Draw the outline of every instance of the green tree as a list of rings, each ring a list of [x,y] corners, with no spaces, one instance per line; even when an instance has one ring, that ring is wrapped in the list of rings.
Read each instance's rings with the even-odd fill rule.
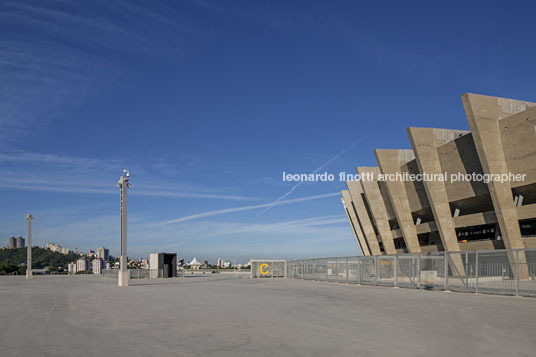
[[[52,271],[67,270],[67,264],[76,261],[81,255],[72,253],[64,254],[37,247],[32,247],[32,264],[34,269],[41,269],[47,267]],[[12,269],[7,267],[15,265],[20,273],[22,264],[23,268],[25,274],[25,268],[27,249],[25,248],[19,248],[17,249],[4,249],[0,250],[0,273]]]

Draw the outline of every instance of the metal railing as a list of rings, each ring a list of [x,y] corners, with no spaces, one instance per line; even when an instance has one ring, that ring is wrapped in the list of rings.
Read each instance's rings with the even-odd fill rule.
[[[292,261],[287,263],[287,277],[298,279],[397,287],[446,290],[464,292],[530,296],[536,296],[536,249],[515,249],[511,250],[476,251],[468,252],[445,252],[372,256],[323,258]]]
[[[130,279],[148,279],[163,278],[163,269],[153,269],[155,270],[147,269],[128,269],[130,275]],[[105,278],[118,278],[119,269],[103,269],[101,276]]]

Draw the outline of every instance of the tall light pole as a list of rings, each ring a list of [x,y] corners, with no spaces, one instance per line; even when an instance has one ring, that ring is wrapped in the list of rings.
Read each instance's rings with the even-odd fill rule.
[[[31,225],[32,221],[34,218],[29,212],[26,217],[27,223],[27,264],[26,275],[26,279],[32,279],[32,252],[31,231]]]
[[[129,274],[127,266],[127,189],[131,187],[129,180],[130,175],[128,170],[123,170],[123,174],[117,184],[118,187],[120,187],[120,207],[121,229],[121,248],[120,265],[120,269],[118,277],[118,286],[128,286],[129,278]]]

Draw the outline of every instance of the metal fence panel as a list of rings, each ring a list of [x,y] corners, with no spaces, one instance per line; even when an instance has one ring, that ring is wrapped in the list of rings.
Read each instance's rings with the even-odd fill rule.
[[[470,282],[470,286],[474,286],[474,290],[483,293],[515,294],[516,286],[515,272],[516,270],[516,251],[492,251],[488,252],[475,252],[475,267],[474,282]]]
[[[259,259],[253,260],[252,258],[251,263],[251,278],[283,278],[287,277],[287,266],[285,260],[273,260]],[[303,278],[304,263],[302,260],[302,264],[297,263],[293,264],[293,270],[292,275],[298,278]]]
[[[348,257],[347,260],[347,268],[348,274],[347,279],[347,283],[351,283],[356,284],[360,283],[359,278],[359,266],[360,260],[356,257]]]
[[[408,254],[404,255],[397,255],[397,286],[402,287],[418,287],[418,273],[417,269],[418,255],[412,254]]]
[[[453,252],[455,253],[448,252],[446,255],[448,267],[447,286],[447,290],[454,291],[458,291],[463,292],[468,291],[468,279],[470,275],[473,270],[472,266],[469,260],[469,252]]]
[[[361,257],[360,262],[361,260],[360,271],[360,284],[367,284],[371,285],[376,284],[376,266],[375,262],[376,260],[374,256],[368,256],[364,257]]]
[[[426,289],[445,289],[445,254],[441,252],[439,253],[427,253],[419,254],[418,259],[418,287]]]
[[[536,296],[536,249],[526,249],[524,250],[518,250],[516,253],[517,268],[516,281],[516,295],[531,296]]]
[[[330,281],[335,282],[337,279],[337,258],[328,258],[327,263],[327,281]]]
[[[388,286],[395,286],[395,259],[393,255],[387,256],[377,256],[378,272],[377,281],[377,285]]]

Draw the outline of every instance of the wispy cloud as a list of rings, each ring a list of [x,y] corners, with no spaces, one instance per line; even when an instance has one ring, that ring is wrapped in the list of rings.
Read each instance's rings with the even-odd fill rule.
[[[115,58],[133,54],[140,57],[184,58],[188,55],[182,34],[196,32],[196,27],[190,25],[180,7],[153,2],[149,5],[120,1],[107,1],[98,5],[80,2],[2,1],[0,5],[0,67],[0,94],[2,98],[0,105],[0,144],[13,143],[39,129],[63,118],[64,114],[81,104],[103,95],[112,83],[123,77],[125,67]],[[158,34],[172,32],[175,36],[165,38]],[[178,17],[185,21],[177,21]]]
[[[106,195],[117,194],[117,189],[112,182],[105,183],[99,185],[89,184],[85,184],[81,181],[72,180],[71,182],[50,182],[39,180],[12,179],[0,178],[0,187],[2,188],[35,191],[62,192],[67,193],[96,194],[102,194]],[[136,185],[129,191],[129,195],[138,196],[177,198],[204,199],[233,200],[246,201],[256,199],[253,197],[231,194],[221,194],[206,192],[199,192],[187,190],[178,190],[175,188],[166,189],[154,188],[162,186],[155,184],[144,184]]]
[[[74,166],[81,166],[87,168],[104,165],[102,161],[94,158],[90,158],[66,156],[56,154],[31,152],[20,150],[8,152],[0,152],[0,162],[10,163],[33,164],[46,164],[51,165]],[[118,162],[114,165],[117,166]]]
[[[212,229],[208,230],[206,225],[204,228],[204,232],[193,235],[194,239],[218,237],[227,237],[245,233],[265,234],[274,237],[285,237],[294,239],[302,235],[310,235],[312,234],[319,235],[321,227],[339,225],[347,223],[347,218],[342,215],[329,215],[327,216],[312,217],[304,219],[266,223],[236,222],[205,222],[204,225],[208,224]],[[327,234],[323,230],[321,234]],[[328,231],[333,228],[326,228]]]
[[[269,207],[284,205],[301,202],[332,197],[340,195],[337,191],[336,193],[332,193],[310,196],[289,200],[280,201],[261,204],[230,208],[211,211],[206,212],[182,217],[175,219],[162,222],[156,225],[164,225],[176,223],[184,222],[207,217],[225,214],[258,209]]]
[[[314,170],[311,174],[315,174],[326,167],[346,152],[351,149],[356,145],[364,140],[366,138],[362,138],[357,141],[353,143],[338,153],[326,162]],[[291,187],[291,189],[281,196],[275,201],[254,217],[255,218],[259,217],[267,212],[279,202],[287,197],[295,191],[299,187],[305,182],[299,181],[298,183]]]
[[[350,234],[346,216],[342,215],[328,215],[311,217],[302,219],[264,223],[217,221],[206,220],[201,224],[191,221],[178,225],[161,225],[155,226],[147,222],[131,228],[129,240],[138,249],[154,250],[156,246],[171,251],[178,251],[184,256],[202,256],[207,258],[225,255],[238,256],[257,256],[261,255],[265,257],[290,258],[298,256],[324,256],[331,254],[340,254],[356,255],[359,251]]]
[[[175,182],[166,182],[159,178],[160,174],[154,174],[153,163],[159,159],[150,160],[145,166],[138,163],[134,165],[122,163],[118,160],[81,157],[45,153],[31,152],[20,150],[12,150],[8,152],[0,152],[0,164],[4,173],[0,177],[0,187],[10,189],[89,194],[116,194],[115,181],[121,169],[127,166],[134,173],[139,173],[130,193],[135,196],[202,199],[235,200],[247,201],[257,198],[239,194],[234,190],[217,187]],[[170,159],[166,159],[167,168],[172,168]],[[185,159],[179,158],[181,164]]]

